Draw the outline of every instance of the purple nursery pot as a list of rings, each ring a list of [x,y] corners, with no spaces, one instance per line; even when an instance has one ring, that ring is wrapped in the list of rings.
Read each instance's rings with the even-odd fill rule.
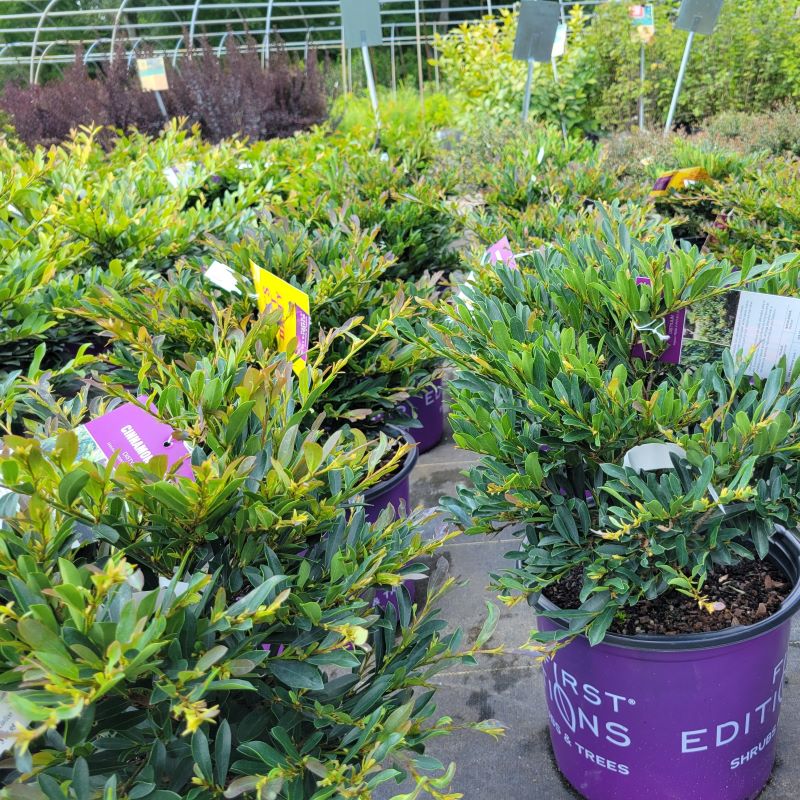
[[[397,512],[410,507],[410,493],[409,478],[418,458],[418,448],[414,447],[409,451],[401,468],[376,485],[364,492],[365,515],[368,522],[374,522],[387,506],[392,505]],[[377,590],[372,601],[373,606],[383,609],[390,603],[397,609],[398,605],[395,588],[394,589]],[[406,431],[400,428],[386,425],[384,430],[390,435],[413,445],[416,444],[415,439]],[[407,590],[413,603],[416,594],[414,581],[406,580],[402,584]]]
[[[771,775],[792,617],[800,605],[800,545],[791,533],[778,529],[769,556],[780,565],[795,586],[777,613],[757,623],[709,633],[664,636],[647,635],[635,636],[607,635],[602,643],[592,648],[583,636],[574,640],[543,663],[551,739],[558,768],[570,783],[586,800],[750,800],[758,795]],[[557,619],[538,617],[541,630],[565,629],[566,625]],[[554,605],[542,596],[537,603],[539,610],[558,611]]]
[[[417,443],[419,452],[424,453],[436,446],[442,440],[444,433],[443,388],[442,379],[437,379],[427,387],[423,393],[412,397],[397,406],[397,410],[404,415],[418,420],[420,427],[416,427],[410,430]]]
[[[392,505],[398,513],[402,507],[408,509],[410,492],[409,485],[409,478],[418,458],[417,447],[412,447],[400,468],[380,482],[365,491],[364,496],[364,502],[367,522],[374,522],[385,508]],[[391,437],[403,440],[412,445],[416,444],[415,439],[405,430],[394,426],[386,425],[383,430]]]

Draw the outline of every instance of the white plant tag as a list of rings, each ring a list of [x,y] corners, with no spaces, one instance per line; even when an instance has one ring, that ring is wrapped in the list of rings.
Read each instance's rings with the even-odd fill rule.
[[[176,581],[174,589],[174,593],[176,597],[179,597],[185,593],[189,587],[189,583],[182,581]],[[159,576],[159,590],[165,590],[169,587],[171,580],[162,576]]]
[[[686,451],[680,446],[670,443],[647,443],[630,449],[625,455],[623,461],[623,466],[634,470],[639,473],[646,471],[650,471],[666,469],[674,469],[671,457],[671,453],[682,459],[686,459]],[[721,510],[726,513],[724,506],[719,503],[719,495],[710,483],[708,489],[709,493]]]
[[[158,603],[162,601],[172,580],[159,575],[158,584]],[[189,587],[189,582],[177,581],[174,588],[174,596],[176,599],[180,597],[186,592]],[[132,593],[132,598],[135,602],[139,602],[154,590],[145,590]]]
[[[223,289],[237,294],[241,294],[238,284],[238,280],[235,274],[231,268],[225,264],[215,260],[204,273],[206,279]]]
[[[2,692],[0,695],[0,754],[4,753],[12,748],[15,740],[14,735],[17,729],[17,724],[27,727],[30,723],[30,721],[21,716],[10,704],[7,699],[8,692]]]
[[[686,460],[686,451],[678,445],[667,443],[648,443],[631,448],[624,456],[623,466],[639,472],[674,468],[671,458],[671,453]]]
[[[164,169],[163,173],[167,181],[172,187],[176,189],[191,178],[194,173],[196,165],[192,162],[188,162],[182,164],[169,166]]]

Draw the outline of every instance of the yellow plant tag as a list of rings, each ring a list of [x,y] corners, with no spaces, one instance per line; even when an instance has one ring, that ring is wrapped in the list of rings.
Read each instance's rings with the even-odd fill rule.
[[[299,375],[305,370],[310,338],[310,302],[307,294],[250,261],[250,266],[256,292],[259,311],[263,312],[270,307],[279,309],[283,312],[278,335],[278,341],[281,351],[293,356],[292,361],[294,371]],[[294,341],[294,352],[290,354],[289,347]]]
[[[712,181],[711,177],[703,167],[690,167],[676,170],[665,174],[659,177],[654,185],[650,195],[652,197],[662,196],[666,194],[671,190],[682,189],[695,183],[704,183]]]

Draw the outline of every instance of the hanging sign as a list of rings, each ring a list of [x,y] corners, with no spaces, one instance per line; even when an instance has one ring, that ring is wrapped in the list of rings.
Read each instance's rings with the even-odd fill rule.
[[[163,57],[136,59],[137,69],[141,87],[144,92],[159,91],[165,91],[169,89],[164,59]]]
[[[251,261],[250,265],[256,292],[258,308],[262,312],[269,308],[281,309],[282,315],[278,335],[278,343],[281,351],[292,357],[292,367],[298,375],[305,371],[310,338],[310,305],[309,296],[301,290],[260,267]],[[288,351],[294,342],[293,352]]]
[[[559,4],[550,0],[522,0],[519,12],[517,29],[513,52],[513,59],[518,60],[541,62],[549,62],[553,56],[557,30],[561,22],[561,12]]]
[[[360,48],[364,45],[370,47],[383,45],[383,38],[379,5],[378,0],[340,0],[344,46],[348,48]]]
[[[633,5],[629,7],[628,12],[633,28],[633,35],[634,39],[644,44],[648,44],[653,41],[655,34],[655,26],[654,7],[651,3],[644,5]]]
[[[226,291],[237,294],[241,294],[238,283],[238,278],[231,268],[227,265],[214,259],[209,267],[205,270],[204,275],[207,280]]]
[[[76,428],[75,432],[78,437],[79,457],[98,463],[106,463],[109,458],[116,453],[118,457],[117,463],[148,463],[153,456],[165,455],[169,468],[178,465],[176,474],[183,477],[194,478],[190,459],[191,451],[187,442],[175,438],[173,428],[160,420],[152,413],[133,403],[126,403]],[[138,398],[142,402],[146,400],[146,396]]]
[[[716,25],[724,0],[682,0],[675,26],[676,28],[696,34],[707,35],[712,33]]]
[[[661,362],[676,364],[680,364],[684,337],[684,329],[686,317],[686,308],[666,315],[665,319],[658,322],[648,327],[639,327],[640,332],[648,332],[656,334],[661,341],[666,343],[666,347],[659,357]],[[641,342],[636,342],[631,351],[632,356],[646,361],[649,355]],[[651,285],[650,278],[640,275],[636,280],[636,285]]]
[[[730,298],[726,308],[728,319],[734,317],[729,347],[733,355],[752,356],[748,365],[747,374],[765,377],[781,358],[785,357],[787,373],[791,373],[794,363],[800,356],[800,298],[745,291],[739,291]]]

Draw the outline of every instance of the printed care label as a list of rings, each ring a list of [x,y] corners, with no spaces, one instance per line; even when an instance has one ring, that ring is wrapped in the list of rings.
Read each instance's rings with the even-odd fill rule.
[[[681,309],[680,311],[668,314],[664,320],[659,323],[660,327],[656,332],[662,339],[668,342],[667,347],[659,357],[661,361],[674,364],[680,364],[684,337],[684,330],[686,315],[686,309]],[[644,360],[648,359],[648,355],[642,343],[636,343],[631,350],[631,356]],[[636,277],[636,285],[651,285],[650,279],[646,277]]]
[[[142,91],[148,92],[153,91],[165,91],[169,89],[164,60],[163,56],[162,57],[150,58],[136,59],[137,69],[140,83]]]
[[[649,196],[656,197],[665,195],[671,190],[679,190],[693,185],[697,183],[703,183],[711,181],[711,177],[703,167],[694,167],[676,170],[660,176],[655,183]]]
[[[0,692],[0,754],[3,754],[12,748],[14,743],[14,734],[19,726],[26,727],[30,724],[30,721],[21,716],[11,705],[8,701],[8,692]]]
[[[283,314],[278,333],[278,343],[281,351],[293,356],[292,365],[295,373],[300,374],[305,371],[310,338],[310,303],[308,295],[292,285],[260,267],[251,261],[251,270],[257,297],[258,308],[262,312],[269,308],[279,308]],[[288,351],[292,341],[295,345],[293,354]]]
[[[154,456],[165,455],[170,468],[179,464],[175,474],[193,479],[189,447],[186,442],[173,439],[174,431],[170,425],[162,422],[154,415],[132,403],[126,403],[103,415],[76,428],[79,444],[78,457],[97,462],[106,462],[113,454],[118,452],[118,460],[130,463],[148,463]],[[140,401],[147,399],[143,396]]]
[[[486,250],[486,259],[490,265],[494,265],[499,261],[512,269],[517,269],[518,267],[508,239],[505,235]]]
[[[753,353],[747,374],[765,376],[784,355],[789,373],[800,354],[800,299],[760,293],[743,291],[735,293],[738,300],[735,304],[735,319],[730,345],[730,349],[734,356],[740,353],[745,357]]]

